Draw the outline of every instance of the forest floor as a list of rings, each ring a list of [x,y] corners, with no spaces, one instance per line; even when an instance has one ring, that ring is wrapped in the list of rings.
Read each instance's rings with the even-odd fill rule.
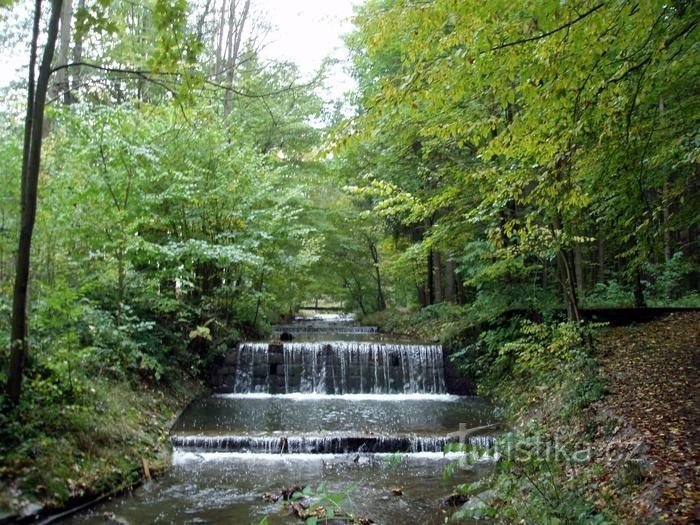
[[[192,398],[203,391],[200,385],[184,375],[169,385],[141,382],[94,380],[91,401],[83,405],[43,406],[34,404],[17,417],[25,437],[18,443],[0,442],[0,523],[12,523],[29,521],[71,508],[102,496],[126,490],[148,477],[157,475],[170,465],[169,431],[177,416]]]
[[[613,502],[619,516],[629,523],[655,522],[659,520],[665,523],[690,523],[700,521],[700,333],[700,311],[671,315],[661,320],[641,325],[607,329],[598,339],[600,373],[605,381],[607,393],[600,401],[589,407],[589,414],[597,423],[598,431],[593,443],[599,473],[591,481],[598,495],[597,503],[604,507],[606,498]],[[615,489],[624,480],[626,491],[619,492]]]

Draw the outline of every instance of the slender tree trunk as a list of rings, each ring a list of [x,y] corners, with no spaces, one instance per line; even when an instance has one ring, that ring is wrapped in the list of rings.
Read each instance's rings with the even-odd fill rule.
[[[245,26],[248,15],[250,4],[250,0],[245,0],[240,16],[236,21],[236,2],[232,1],[230,9],[229,24],[227,42],[226,81],[225,83],[226,89],[224,105],[224,117],[228,117],[233,109],[233,83]]]
[[[363,315],[367,315],[367,311],[363,300],[364,292],[361,284],[359,280],[355,277],[353,277],[353,282],[354,280],[356,290],[356,294],[355,298],[363,314]]]
[[[443,302],[442,270],[442,258],[438,249],[433,252],[433,279],[434,301],[435,303],[439,303]]]
[[[218,30],[218,35],[216,47],[215,79],[219,80],[219,76],[223,69],[225,61],[224,58],[225,51],[224,44],[224,38],[226,23],[226,6],[227,0],[222,0]]]
[[[605,275],[606,271],[605,258],[605,242],[602,236],[602,228],[599,228],[597,243],[597,282],[603,284],[606,279]]]
[[[581,321],[578,304],[576,289],[572,267],[570,260],[572,259],[571,255],[565,251],[560,250],[558,255],[559,279],[562,287],[568,318],[575,321]]]
[[[204,35],[204,31],[206,20],[209,15],[211,8],[211,0],[206,0],[203,10],[197,22],[196,27],[196,39],[200,42],[202,42]]]
[[[432,250],[430,250],[427,257],[427,279],[426,277],[427,288],[426,301],[428,305],[434,304],[435,293],[434,291],[433,268],[433,255]]]
[[[445,300],[449,302],[455,302],[456,294],[456,276],[455,272],[456,268],[456,264],[453,258],[449,257],[446,263],[445,288]]]
[[[11,355],[6,390],[9,401],[13,405],[19,404],[24,366],[29,351],[28,330],[28,296],[31,244],[36,212],[42,141],[42,133],[45,105],[61,12],[62,0],[51,0],[51,11],[46,42],[44,48],[38,76],[35,86],[34,78],[41,13],[41,0],[36,0],[34,22],[30,56],[27,107],[23,153],[21,191],[20,229],[17,255],[11,326]]]
[[[425,307],[429,305],[427,297],[426,289],[424,284],[416,284],[416,289],[418,302],[421,307]]]
[[[467,291],[461,278],[456,278],[456,286],[457,300],[458,304],[463,305],[467,303]]]
[[[584,280],[583,257],[582,252],[580,244],[576,243],[573,248],[574,260],[574,265],[576,284],[578,290],[583,292],[584,288]]]
[[[118,329],[121,325],[122,315],[125,292],[125,286],[126,278],[125,273],[124,248],[120,239],[116,254],[117,256],[117,270],[118,274],[117,285],[117,300],[115,316],[115,324]]]
[[[663,228],[664,250],[664,257],[666,262],[670,261],[672,257],[671,235],[670,218],[671,216],[669,198],[669,183],[666,181],[663,188]]]
[[[261,304],[262,294],[264,283],[264,270],[261,270],[258,286],[258,295],[256,301],[256,307],[254,317],[253,324],[254,328],[257,324],[258,317]]]
[[[63,0],[60,22],[59,40],[59,44],[55,62],[55,66],[65,66],[68,62],[71,39],[71,32],[73,12],[73,0]],[[58,98],[62,96],[65,104],[71,104],[71,96],[67,68],[62,68],[56,72],[52,83],[51,94],[52,98]]]
[[[78,102],[78,98],[76,92],[78,88],[80,88],[82,81],[82,74],[80,65],[72,68],[72,84],[70,79],[68,79],[68,87],[67,96],[65,99],[65,103],[69,105]],[[77,63],[82,62],[83,46],[83,36],[80,34],[76,34],[73,50],[73,61]],[[85,7],[85,0],[78,0],[78,10],[83,10]]]
[[[386,302],[383,290],[380,269],[378,252],[375,243],[368,237],[367,240],[375,272],[375,279],[377,290],[377,306],[378,310],[386,310]]]

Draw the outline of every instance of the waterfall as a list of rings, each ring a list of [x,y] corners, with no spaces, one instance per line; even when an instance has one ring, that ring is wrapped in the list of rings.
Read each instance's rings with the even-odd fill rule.
[[[491,447],[494,438],[487,436],[466,437],[456,429],[484,427],[493,421],[493,412],[483,401],[467,396],[453,395],[454,373],[445,359],[441,345],[386,340],[387,334],[372,336],[376,327],[360,326],[352,316],[326,315],[309,318],[297,318],[290,324],[276,326],[277,333],[289,332],[309,335],[282,341],[241,343],[229,351],[212,379],[216,394],[192,404],[181,416],[172,431],[171,443],[176,450],[197,455],[212,453],[221,457],[231,454],[295,457],[317,454],[351,454],[352,461],[357,454],[404,454],[415,457],[425,455],[444,456],[444,452],[456,453],[466,444],[466,450]],[[315,332],[329,335],[318,341]],[[331,335],[343,333],[357,336]]]
[[[443,353],[440,345],[332,341],[334,342],[295,342],[279,344],[255,343],[243,343],[237,349],[233,389],[233,393],[290,393],[351,394],[373,393],[377,394],[416,393],[442,394],[446,392],[444,374]]]
[[[305,454],[316,453],[335,454],[358,453],[393,453],[444,452],[447,444],[459,442],[451,438],[431,436],[378,436],[356,435],[327,435],[256,436],[246,435],[192,436],[171,436],[172,446],[187,452],[242,452],[272,454]],[[493,438],[486,436],[469,437],[469,445],[484,448],[492,446],[494,442]]]

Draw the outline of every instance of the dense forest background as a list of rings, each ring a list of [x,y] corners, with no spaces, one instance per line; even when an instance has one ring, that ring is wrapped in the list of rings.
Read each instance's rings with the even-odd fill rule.
[[[340,102],[320,98],[324,67],[312,81],[302,81],[295,64],[261,59],[266,29],[251,0],[149,1],[57,0],[36,4],[37,70],[46,47],[53,46],[40,139],[39,196],[31,248],[29,319],[23,404],[88,404],[94,381],[166,381],[177,369],[199,374],[236,340],[264,335],[271,324],[309,303],[340,304],[364,317],[385,310],[451,319],[459,330],[516,311],[579,320],[581,306],[698,306],[700,60],[697,35],[698,4],[691,1],[558,2],[370,0],[357,8],[354,31],[347,37],[357,89]],[[27,169],[26,105],[41,78],[32,74],[6,89],[0,112],[0,336],[1,384],[10,375],[12,300],[17,281],[17,248]],[[1,46],[29,48],[34,14],[28,3],[4,1]]]
[[[386,329],[441,340],[459,366],[504,405],[523,407],[540,400],[552,429],[591,429],[595,421],[571,422],[606,392],[581,309],[597,307],[700,306],[700,80],[699,6],[696,1],[556,0],[368,0],[356,6],[353,31],[346,36],[356,88],[340,101],[321,96],[330,61],[311,79],[302,77],[296,64],[265,58],[263,51],[269,28],[251,0],[50,0],[27,2],[0,0],[0,45],[5,52],[22,54],[30,65],[23,77],[3,89],[0,105],[0,385],[0,510],[64,505],[69,499],[123,488],[139,478],[146,461],[162,465],[168,421],[196,391],[209,370],[235,342],[268,336],[271,325],[312,304],[338,306]],[[514,522],[592,515],[600,496],[590,488],[609,484],[593,466],[586,476],[552,478],[551,465],[517,465],[515,471],[528,473],[536,492],[519,476],[501,478]],[[574,486],[562,493],[557,478]]]

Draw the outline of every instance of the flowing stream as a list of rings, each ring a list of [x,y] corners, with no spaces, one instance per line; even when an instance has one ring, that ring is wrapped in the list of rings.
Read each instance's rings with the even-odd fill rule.
[[[360,327],[348,316],[327,316],[323,319],[298,319],[295,323],[278,327],[278,336],[293,337],[293,342],[243,343],[231,351],[215,377],[216,394],[195,401],[185,410],[172,429],[173,467],[166,475],[135,490],[131,495],[113,499],[67,521],[76,524],[104,524],[106,514],[128,523],[237,524],[259,523],[266,517],[270,524],[303,523],[283,508],[282,501],[271,501],[284,490],[296,486],[324,487],[328,493],[345,495],[342,510],[385,524],[443,523],[446,515],[439,504],[455,484],[476,481],[492,467],[487,457],[467,465],[461,452],[444,452],[456,442],[485,447],[494,439],[486,431],[465,437],[464,430],[495,423],[492,406],[479,398],[453,395],[447,392],[441,346],[381,340],[374,327]]]

